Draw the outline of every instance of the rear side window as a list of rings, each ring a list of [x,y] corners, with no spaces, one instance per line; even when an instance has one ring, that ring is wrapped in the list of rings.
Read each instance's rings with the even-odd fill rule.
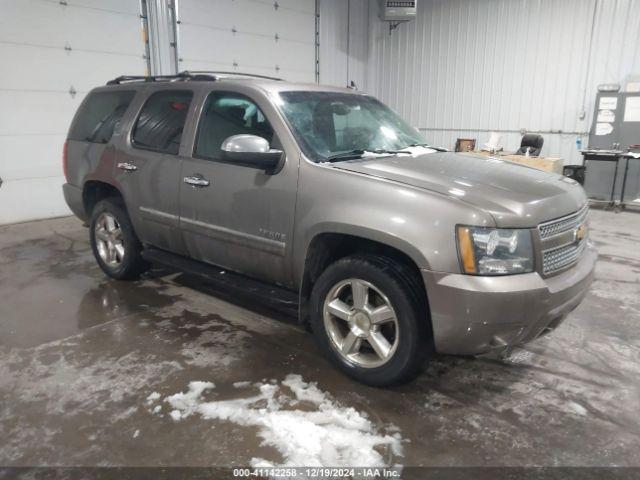
[[[135,91],[111,91],[109,92],[102,92],[92,93],[83,104],[77,115],[76,120],[69,135],[70,140],[84,141],[94,143],[108,143],[112,136],[114,131],[135,95]]]
[[[145,104],[135,125],[132,138],[133,144],[137,147],[177,155],[183,130],[193,95],[191,91],[163,91],[151,95]]]

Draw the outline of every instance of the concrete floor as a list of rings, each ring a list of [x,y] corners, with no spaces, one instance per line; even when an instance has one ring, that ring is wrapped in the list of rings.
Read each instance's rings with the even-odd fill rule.
[[[417,381],[396,389],[378,390],[359,385],[342,376],[320,357],[310,335],[283,316],[217,297],[186,275],[157,271],[137,283],[120,283],[106,279],[93,261],[85,230],[74,217],[0,228],[0,466],[113,466],[187,466],[248,465],[255,456],[278,464],[282,454],[262,437],[257,426],[193,415],[179,422],[172,419],[162,398],[187,390],[190,380],[214,381],[216,399],[231,399],[256,394],[232,384],[241,381],[280,383],[290,373],[300,374],[304,380],[315,382],[333,403],[367,418],[377,433],[393,435],[401,442],[401,451],[383,445],[375,448],[387,464],[439,466],[457,465],[640,466],[640,214],[592,211],[592,236],[600,251],[596,282],[583,304],[551,335],[519,349],[506,360],[436,357]],[[152,392],[160,393],[160,401],[146,400]]]

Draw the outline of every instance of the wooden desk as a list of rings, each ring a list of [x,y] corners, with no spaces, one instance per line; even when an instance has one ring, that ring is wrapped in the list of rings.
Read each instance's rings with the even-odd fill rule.
[[[523,155],[515,155],[493,154],[493,155],[486,151],[474,151],[472,152],[466,152],[467,155],[482,156],[489,157],[489,156],[503,160],[512,162],[550,172],[557,173],[562,175],[563,171],[563,158],[547,157],[527,157]]]

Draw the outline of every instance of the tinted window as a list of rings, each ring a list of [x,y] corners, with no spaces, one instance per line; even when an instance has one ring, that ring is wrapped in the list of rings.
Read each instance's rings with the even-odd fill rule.
[[[193,94],[189,91],[164,91],[151,95],[145,104],[135,125],[133,136],[133,141],[136,146],[176,155],[178,151],[185,122]]]
[[[248,134],[255,135],[265,138],[272,145],[274,133],[272,128],[264,115],[255,103],[246,97],[237,94],[217,92],[210,95],[206,101],[200,121],[194,155],[219,160],[220,156],[222,143],[230,136],[241,134]]]
[[[113,134],[115,128],[123,116],[135,94],[135,91],[113,91],[109,92],[100,92],[90,94],[78,113],[72,129],[69,135],[69,139],[97,143],[107,143]]]

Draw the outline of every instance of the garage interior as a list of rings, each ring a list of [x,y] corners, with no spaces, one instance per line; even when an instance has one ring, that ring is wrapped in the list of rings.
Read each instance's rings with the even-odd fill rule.
[[[640,467],[640,451],[640,199],[640,0],[418,0],[411,18],[385,21],[385,2],[363,0],[0,0],[0,103],[0,469],[17,476],[21,467],[99,467],[394,466],[405,472],[403,478],[424,478],[422,467]],[[89,90],[121,75],[169,75],[183,71],[222,71],[274,76],[292,81],[358,88],[387,104],[436,145],[453,151],[488,150],[491,156],[517,152],[525,135],[543,137],[542,150],[504,159],[574,177],[583,184],[590,201],[590,237],[599,254],[594,283],[585,299],[554,332],[501,356],[459,357],[436,354],[416,381],[382,390],[361,385],[341,374],[322,357],[311,336],[292,314],[255,301],[250,292],[229,292],[188,274],[157,266],[135,283],[107,279],[93,259],[87,229],[69,210],[63,196],[62,149],[71,120]],[[198,410],[198,393],[205,392],[215,411]]]

